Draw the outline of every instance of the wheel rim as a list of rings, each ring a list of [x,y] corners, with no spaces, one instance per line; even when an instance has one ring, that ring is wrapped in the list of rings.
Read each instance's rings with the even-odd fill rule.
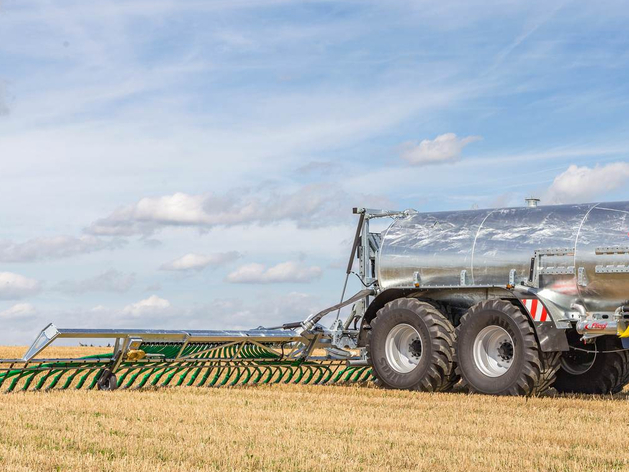
[[[504,375],[512,365],[514,357],[514,345],[513,340],[509,333],[500,326],[493,325],[486,327],[479,332],[474,342],[473,353],[474,360],[476,365],[483,374],[490,377],[498,377]]]
[[[562,354],[560,361],[561,368],[568,373],[574,375],[581,375],[589,371],[592,367],[596,359],[596,352],[591,353],[587,353],[580,351],[569,351]]]
[[[385,341],[385,352],[388,363],[396,371],[402,373],[409,373],[418,365],[422,354],[422,345],[419,333],[414,327],[408,324],[399,324],[389,332]]]

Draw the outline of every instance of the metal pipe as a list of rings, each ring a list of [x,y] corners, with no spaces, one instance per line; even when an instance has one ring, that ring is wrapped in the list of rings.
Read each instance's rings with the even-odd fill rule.
[[[305,320],[301,324],[301,330],[297,330],[298,333],[311,330],[324,316],[338,309],[348,305],[357,301],[373,293],[373,290],[369,289],[365,289],[358,292],[353,296],[347,300],[343,302],[328,308],[322,311],[315,314],[311,315]]]
[[[576,329],[579,334],[588,335],[616,335],[618,332],[618,322],[613,320],[591,320],[584,320],[577,322]]]
[[[357,248],[360,242],[362,229],[365,219],[365,214],[363,211],[360,215],[359,221],[357,226],[353,243],[346,271],[346,275],[350,275]]]
[[[571,308],[577,310],[579,313],[581,318],[583,319],[587,318],[587,313],[585,307],[579,303],[572,303],[571,306]]]
[[[339,304],[342,304],[343,302],[347,287],[349,276],[350,276],[357,248],[360,241],[362,230],[363,225],[365,220],[365,213],[363,210],[360,214],[359,221],[357,226],[353,243],[346,271],[346,274]],[[336,321],[339,319],[342,306],[339,306],[335,320]]]

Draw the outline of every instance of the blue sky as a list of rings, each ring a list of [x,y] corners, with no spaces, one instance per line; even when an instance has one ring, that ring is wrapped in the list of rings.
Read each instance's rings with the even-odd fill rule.
[[[351,206],[375,206],[426,211],[521,205],[525,196],[536,195],[546,204],[629,199],[629,89],[629,11],[622,2],[407,1],[180,1],[36,2],[8,0],[0,6],[0,218],[0,343],[24,344],[50,320],[60,326],[212,328],[246,328],[300,318],[338,299],[354,223]]]

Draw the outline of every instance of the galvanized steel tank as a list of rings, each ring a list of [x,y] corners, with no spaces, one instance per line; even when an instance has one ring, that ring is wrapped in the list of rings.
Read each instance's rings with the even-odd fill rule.
[[[394,221],[383,234],[377,260],[377,275],[381,289],[414,287],[416,272],[422,288],[450,286],[454,287],[505,286],[510,282],[510,273],[515,283],[528,283],[532,259],[538,250],[539,287],[555,293],[555,303],[568,309],[572,302],[580,302],[590,311],[612,311],[629,300],[629,202],[547,206],[429,213],[411,213]]]

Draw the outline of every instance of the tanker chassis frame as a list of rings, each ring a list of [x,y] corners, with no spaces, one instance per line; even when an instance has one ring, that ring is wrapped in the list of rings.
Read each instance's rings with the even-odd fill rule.
[[[413,273],[413,283],[386,288],[379,284],[377,263],[382,234],[370,232],[370,220],[383,218],[404,219],[416,214],[413,210],[397,211],[354,208],[359,217],[340,302],[303,320],[276,327],[242,331],[152,330],[135,329],[60,329],[51,324],[45,327],[21,359],[0,359],[0,388],[6,392],[78,388],[109,390],[166,386],[229,386],[264,383],[292,383],[321,384],[374,381],[383,387],[445,392],[459,382],[466,391],[504,395],[535,395],[553,386],[560,392],[617,393],[629,382],[629,301],[608,312],[588,312],[584,306],[574,302],[567,311],[557,304],[548,289],[540,285],[540,276],[575,273],[580,284],[585,283],[583,270],[545,264],[548,259],[570,255],[574,248],[541,248],[533,252],[526,280],[520,280],[515,269],[510,270],[502,284],[474,284],[466,270],[461,271],[456,284],[423,284],[419,270]],[[42,358],[36,357],[57,339],[107,339],[115,344],[111,353],[77,358]],[[356,275],[364,288],[349,298],[344,297],[351,274]],[[597,249],[605,253],[629,253],[629,247],[614,246]],[[328,328],[320,322],[329,315],[336,316]],[[352,305],[346,317],[340,317],[342,308]],[[356,258],[358,262],[358,273],[352,272]]]

